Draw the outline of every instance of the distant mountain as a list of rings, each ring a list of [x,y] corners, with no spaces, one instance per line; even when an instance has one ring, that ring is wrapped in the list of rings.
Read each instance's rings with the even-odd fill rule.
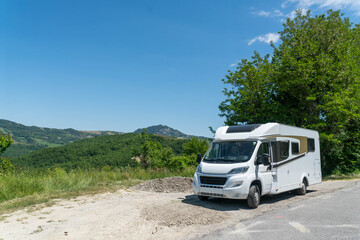
[[[133,132],[136,133],[141,133],[142,131],[146,129],[147,132],[149,133],[161,135],[171,137],[182,138],[186,138],[197,137],[203,139],[207,139],[204,137],[189,135],[183,133],[178,130],[172,128],[165,125],[154,125],[156,126],[152,126],[145,128],[140,128]]]
[[[21,124],[6,120],[0,119],[0,132],[5,135],[11,135],[14,141],[12,145],[5,151],[4,155],[10,157],[16,157],[21,156],[40,149],[50,147],[62,146],[75,141],[87,138],[90,138],[98,136],[119,134],[118,132],[106,131],[79,131],[72,129],[62,129],[44,128],[33,126],[25,126]]]

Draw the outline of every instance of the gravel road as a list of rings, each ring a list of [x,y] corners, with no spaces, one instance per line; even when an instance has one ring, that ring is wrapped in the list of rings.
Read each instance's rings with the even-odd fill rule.
[[[154,181],[141,187],[110,193],[79,197],[69,200],[56,200],[54,205],[50,207],[38,206],[38,210],[29,212],[25,209],[2,216],[0,224],[0,239],[8,240],[25,239],[197,239],[220,230],[259,216],[273,210],[290,208],[304,200],[321,196],[327,193],[354,186],[359,180],[349,181],[328,181],[321,184],[309,187],[309,193],[304,196],[299,196],[289,193],[262,197],[262,204],[256,209],[249,209],[245,201],[222,199],[213,199],[203,202],[199,201],[191,192],[191,188],[181,189],[183,192],[177,192],[166,187],[154,187]],[[177,184],[182,181],[188,182],[190,179],[173,179],[168,180]],[[157,181],[164,185],[168,181]]]

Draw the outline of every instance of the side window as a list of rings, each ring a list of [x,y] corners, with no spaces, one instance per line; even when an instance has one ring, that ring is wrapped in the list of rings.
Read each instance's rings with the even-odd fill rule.
[[[287,159],[289,156],[289,141],[285,141],[287,142],[280,142],[280,159],[283,160]]]
[[[279,142],[271,142],[272,155],[273,161],[273,162],[277,163],[276,162],[282,161],[280,159],[280,150],[279,152],[280,147]]]
[[[310,138],[307,139],[308,147],[308,151],[310,152],[314,152],[315,150],[315,143],[314,139]]]
[[[299,144],[296,142],[291,142],[291,144],[292,154],[295,155],[299,154]]]

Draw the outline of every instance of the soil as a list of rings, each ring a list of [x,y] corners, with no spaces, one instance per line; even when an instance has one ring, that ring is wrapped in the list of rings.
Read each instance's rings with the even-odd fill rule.
[[[157,192],[163,192],[167,193],[174,192],[181,192],[192,191],[192,178],[180,177],[169,177],[167,178],[150,180],[135,186],[130,189],[135,190],[146,191]]]
[[[121,190],[115,193],[108,193],[89,196],[83,196],[68,200],[58,199],[52,207],[38,206],[36,211],[29,212],[27,208],[0,217],[0,239],[10,240],[25,239],[137,239],[194,239],[239,222],[278,208],[291,208],[294,203],[308,199],[326,197],[325,193],[352,186],[360,182],[359,180],[343,181],[328,181],[318,185],[310,186],[306,195],[300,196],[290,193],[261,197],[261,205],[256,209],[249,209],[245,200],[213,199],[206,201],[201,201],[192,193],[191,178],[176,177],[149,181],[127,190]]]

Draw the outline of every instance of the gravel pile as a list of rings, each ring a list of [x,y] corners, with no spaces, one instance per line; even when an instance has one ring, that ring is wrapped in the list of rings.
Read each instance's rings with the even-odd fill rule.
[[[186,177],[169,177],[167,178],[150,180],[135,186],[131,188],[131,189],[143,191],[160,192],[170,193],[171,192],[183,192],[192,191],[192,178]]]

